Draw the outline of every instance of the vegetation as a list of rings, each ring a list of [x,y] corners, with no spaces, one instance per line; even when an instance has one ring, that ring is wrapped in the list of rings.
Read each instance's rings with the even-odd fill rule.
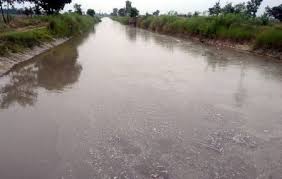
[[[88,9],[87,11],[87,15],[94,17],[95,15],[96,14],[94,9]]]
[[[274,18],[279,20],[281,23],[282,19],[282,4],[278,6],[272,8],[268,7],[266,9],[268,15],[274,17]]]
[[[43,42],[50,41],[56,38],[60,38],[69,37],[89,30],[93,25],[99,21],[99,19],[95,17],[95,9],[88,9],[87,16],[83,14],[82,9],[80,4],[74,4],[75,13],[71,13],[59,14],[60,10],[62,10],[66,4],[71,3],[72,0],[0,0],[0,10],[2,17],[0,23],[0,57],[7,54],[21,51],[26,48],[30,48],[34,46],[39,45]],[[25,9],[9,9],[16,3],[22,3],[25,2],[29,2],[29,5],[34,7],[25,7]],[[10,12],[17,12],[11,16]],[[22,14],[19,17],[18,14]]]
[[[72,2],[72,0],[0,0],[0,10],[3,22],[6,24],[8,24],[11,20],[12,19],[11,14],[8,13],[11,12],[11,8],[14,9],[14,5],[17,3],[18,4],[22,3],[27,2],[31,5],[35,5],[34,6],[33,8],[29,7],[29,8],[26,7],[20,11],[22,11],[22,14],[30,15],[34,14],[39,15],[43,14],[43,13],[48,15],[57,14],[64,8],[66,4],[68,4]]]
[[[134,18],[138,16],[139,16],[139,10],[137,8],[133,7],[132,6],[132,2],[130,1],[126,1],[125,3],[125,7],[123,8],[117,9],[119,8],[114,8],[112,14],[111,12],[111,16],[115,17],[118,16],[125,17],[125,16]]]
[[[82,9],[81,5],[82,6],[81,4],[76,4],[78,3],[74,4],[74,12],[80,15],[82,15],[83,14]]]
[[[12,53],[19,52],[27,48],[31,48],[38,45],[43,44],[41,43],[51,41],[55,38],[59,38],[68,37],[84,32],[88,30],[92,27],[94,23],[98,23],[99,19],[88,16],[82,16],[75,13],[70,14],[56,15],[49,16],[27,17],[20,19],[19,22],[25,24],[18,24],[18,28],[8,28],[5,32],[0,33],[0,56],[6,55]],[[12,20],[16,22],[17,20]]]
[[[268,8],[267,13],[260,17],[256,17],[256,13],[262,1],[263,0],[250,0],[247,4],[243,3],[234,5],[231,3],[226,4],[222,9],[219,2],[209,9],[209,16],[200,15],[200,13],[196,11],[194,14],[190,13],[187,15],[180,15],[176,12],[172,11],[165,15],[159,15],[159,11],[154,12],[151,16],[148,12],[146,16],[139,16],[136,20],[136,26],[156,32],[172,34],[180,34],[196,36],[203,38],[221,40],[226,40],[237,43],[247,43],[251,45],[255,48],[261,48],[274,49],[282,51],[282,24],[277,22],[271,18],[271,16],[277,19],[281,18],[281,9],[282,5],[278,6],[279,7]],[[128,16],[121,16],[119,17],[111,17],[115,20],[127,25],[132,24],[132,19]]]

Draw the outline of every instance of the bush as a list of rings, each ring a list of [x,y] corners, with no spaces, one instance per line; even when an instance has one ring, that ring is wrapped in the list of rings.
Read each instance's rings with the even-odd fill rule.
[[[281,51],[282,51],[282,28],[276,27],[272,27],[265,30],[258,34],[255,41],[255,48],[262,48],[273,49],[277,49]]]

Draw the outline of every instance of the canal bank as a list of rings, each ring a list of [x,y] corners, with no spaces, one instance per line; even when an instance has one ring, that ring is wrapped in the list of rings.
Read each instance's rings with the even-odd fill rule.
[[[93,26],[101,20],[96,17],[83,16],[76,14],[66,14],[62,15],[50,16],[26,17],[15,17],[11,24],[15,24],[19,26],[11,28],[1,29],[0,38],[0,76],[4,75],[16,65],[32,58],[48,50],[65,42],[71,38],[82,34],[90,31]]]
[[[262,56],[268,56],[277,59],[282,60],[282,28],[281,23],[277,23],[265,25],[258,19],[247,19],[242,16],[234,14],[229,14],[225,15],[208,17],[181,17],[164,15],[160,16],[142,16],[134,18],[118,16],[110,17],[114,20],[126,25],[134,26],[154,32],[192,40],[218,47],[219,48],[225,47],[237,50],[238,51],[251,53]]]

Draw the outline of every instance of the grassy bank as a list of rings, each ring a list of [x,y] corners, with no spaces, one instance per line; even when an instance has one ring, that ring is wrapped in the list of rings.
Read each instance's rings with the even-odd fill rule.
[[[10,53],[20,52],[27,48],[31,48],[44,42],[52,41],[55,38],[59,38],[70,37],[84,32],[89,30],[95,23],[98,23],[99,19],[88,16],[82,16],[75,14],[65,14],[63,15],[46,16],[30,17],[17,17],[13,20],[9,26],[4,26],[0,28],[0,56],[4,56]]]
[[[221,40],[228,41],[236,43],[247,43],[255,49],[262,48],[266,49],[282,51],[282,24],[271,24],[265,25],[266,23],[263,19],[257,18],[250,18],[243,15],[233,14],[225,14],[227,15],[213,16],[197,16],[188,18],[186,17],[169,16],[165,15],[161,16],[148,16],[138,17],[136,20],[136,26],[142,28],[161,33],[172,34],[182,34],[186,35],[197,36],[201,38]],[[128,17],[113,17],[113,20],[119,21],[123,24],[129,24],[130,18]]]

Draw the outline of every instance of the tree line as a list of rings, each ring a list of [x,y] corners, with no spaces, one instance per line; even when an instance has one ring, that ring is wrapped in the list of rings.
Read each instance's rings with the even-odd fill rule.
[[[247,16],[255,18],[257,14],[258,10],[261,5],[263,1],[264,0],[251,0],[246,3],[241,3],[233,5],[232,3],[227,3],[225,6],[221,7],[220,1],[216,3],[213,7],[209,8],[208,13],[209,11],[209,15],[215,15],[217,16],[221,14],[228,14],[232,13],[239,14],[243,14]],[[282,21],[282,4],[278,5],[280,6],[276,6],[271,8],[268,6],[266,8],[264,13],[261,17],[265,18],[269,18],[272,17],[280,21]]]
[[[17,12],[17,14],[26,14],[24,15],[30,16],[34,14],[37,15],[43,15],[41,14],[50,15],[57,14],[62,10],[63,10],[66,4],[70,4],[73,0],[0,0],[0,8],[2,19],[4,23],[9,23],[11,19],[10,13],[13,12]],[[23,4],[27,2],[32,6],[30,7],[26,7],[23,9],[15,9],[15,4]],[[83,12],[80,4],[75,4],[74,7],[74,11],[82,16]],[[95,14],[95,10],[93,9],[88,9],[86,13],[87,15],[94,16]]]
[[[247,2],[237,4],[229,3],[222,7],[220,3],[220,1],[216,2],[213,7],[209,8],[207,12],[211,16],[218,16],[224,14],[241,14],[254,18],[256,17],[258,10],[261,5],[263,1],[264,0],[250,0]],[[122,16],[137,17],[139,14],[138,8],[132,7],[132,3],[130,1],[126,1],[125,6],[124,8],[114,8],[112,14],[111,12],[111,16]],[[270,8],[271,7],[266,7],[265,12],[261,17],[267,20],[271,18],[274,18],[280,21],[282,21],[282,3],[281,5]],[[184,17],[198,16],[202,13],[196,11],[193,13],[189,12],[188,14],[179,14],[175,11],[169,11],[167,15],[174,16],[186,16]],[[155,16],[159,16],[160,12],[161,11],[157,10],[151,14],[147,13],[146,12],[146,16],[152,15]]]
[[[125,6],[124,8],[119,8],[121,9],[115,8],[114,7],[112,14],[111,12],[111,16],[122,16],[137,17],[139,15],[139,11],[136,7],[132,7],[132,2],[130,1],[126,1]]]

